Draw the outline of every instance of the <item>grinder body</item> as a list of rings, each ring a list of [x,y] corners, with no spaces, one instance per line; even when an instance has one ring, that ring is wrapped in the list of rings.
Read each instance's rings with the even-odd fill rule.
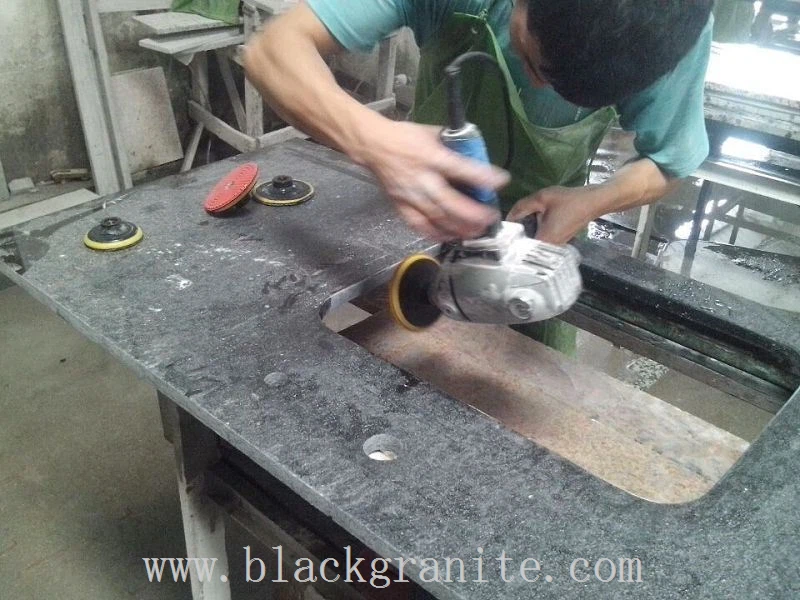
[[[474,240],[466,240],[447,246],[439,258],[441,267],[428,289],[429,300],[447,316],[456,320],[500,324],[515,324],[546,320],[563,313],[577,301],[582,289],[582,285],[579,269],[580,255],[573,246],[556,246],[527,237],[520,223],[502,222],[495,235]]]

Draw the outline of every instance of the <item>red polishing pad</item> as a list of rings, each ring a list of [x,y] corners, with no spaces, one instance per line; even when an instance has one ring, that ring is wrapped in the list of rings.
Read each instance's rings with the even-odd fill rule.
[[[246,163],[233,171],[218,182],[204,202],[204,207],[207,212],[213,215],[221,215],[247,202],[251,191],[257,181],[258,173],[258,167],[256,163]]]

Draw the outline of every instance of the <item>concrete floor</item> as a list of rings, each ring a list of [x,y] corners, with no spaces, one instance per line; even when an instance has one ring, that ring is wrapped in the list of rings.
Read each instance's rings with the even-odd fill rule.
[[[99,599],[174,600],[191,598],[189,584],[148,583],[142,557],[182,557],[185,553],[171,446],[162,436],[155,391],[98,346],[79,336],[71,327],[15,286],[0,290],[0,446],[0,598],[20,600],[78,600]],[[242,547],[251,544],[254,556],[267,556],[267,550],[234,525],[229,536],[231,564],[244,565]],[[232,582],[239,598],[271,598],[265,585],[246,584],[234,576],[242,570],[233,569]]]

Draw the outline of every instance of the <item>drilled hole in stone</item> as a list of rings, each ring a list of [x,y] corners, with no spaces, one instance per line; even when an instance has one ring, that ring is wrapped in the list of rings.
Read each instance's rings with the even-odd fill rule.
[[[370,459],[381,462],[390,462],[395,460],[400,456],[402,449],[402,443],[396,438],[390,435],[384,434],[378,434],[367,439],[363,445],[363,451]]]

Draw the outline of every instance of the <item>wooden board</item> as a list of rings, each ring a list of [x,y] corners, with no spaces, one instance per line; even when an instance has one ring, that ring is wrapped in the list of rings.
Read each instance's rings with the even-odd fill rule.
[[[80,114],[87,151],[90,160],[95,187],[99,194],[105,195],[117,192],[130,186],[129,175],[127,179],[117,159],[122,158],[117,151],[115,133],[109,118],[107,100],[101,80],[102,76],[100,63],[105,59],[105,53],[96,48],[93,43],[99,36],[89,34],[86,21],[87,16],[94,22],[91,10],[86,16],[82,0],[57,0],[74,89]]]
[[[121,128],[118,117],[118,107],[115,102],[113,95],[110,66],[100,16],[97,10],[95,0],[83,0],[83,9],[89,43],[96,60],[95,61],[104,109],[112,142],[113,159],[118,178],[122,182],[122,189],[129,189],[133,186],[127,154],[124,145]]]
[[[386,313],[379,313],[341,333],[383,359],[497,420],[518,433],[631,494],[659,503],[686,502],[704,495],[738,459],[749,445],[743,440],[646,393],[577,362],[506,327],[460,323],[443,318],[433,327],[419,334],[399,328]]]
[[[150,35],[165,35],[229,27],[230,24],[195,14],[174,12],[163,12],[133,16],[133,20],[141,24]]]
[[[764,48],[749,44],[729,44],[713,43],[706,78],[706,87],[769,104],[782,105],[800,111],[800,56],[786,51]]]
[[[749,44],[723,44],[715,43],[712,47],[705,83],[705,115],[708,119],[759,132],[765,132],[779,137],[800,140],[800,77],[796,76],[800,69],[800,57],[789,52],[759,47]]]
[[[10,195],[3,167],[0,161],[0,203],[8,200]]]
[[[75,191],[31,204],[12,210],[0,214],[0,230],[16,226],[36,218],[73,207],[100,197],[96,194],[86,189],[80,189]]]
[[[170,9],[173,0],[96,0],[98,13],[129,12],[143,10],[153,10]]]
[[[244,37],[240,27],[228,27],[228,28],[197,33],[186,33],[156,38],[146,38],[139,41],[140,46],[163,54],[172,55],[213,50],[229,46],[235,46],[244,42]]]
[[[123,142],[127,151],[130,170],[134,173],[179,160],[183,157],[181,143],[171,103],[164,71],[160,66],[153,68],[129,71],[115,74],[111,77],[115,103],[119,112],[118,116]]]
[[[258,148],[258,140],[249,136],[239,131],[211,113],[210,111],[191,99],[188,104],[189,106],[189,115],[195,122],[203,125],[208,131],[234,148],[241,152],[248,152]]]

